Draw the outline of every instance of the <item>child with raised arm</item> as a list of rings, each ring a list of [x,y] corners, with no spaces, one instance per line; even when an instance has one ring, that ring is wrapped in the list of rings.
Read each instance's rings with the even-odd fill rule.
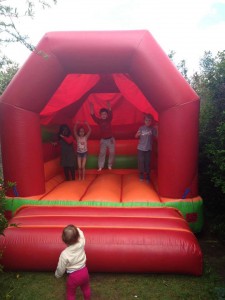
[[[74,133],[77,143],[77,158],[78,168],[79,180],[84,180],[85,178],[85,169],[88,152],[87,141],[91,133],[91,129],[87,121],[83,123],[87,125],[88,130],[86,133],[84,126],[77,127],[82,123],[78,122],[77,122],[74,127]]]
[[[137,147],[138,151],[138,165],[140,182],[144,180],[144,175],[146,175],[146,181],[150,183],[150,161],[151,153],[152,149],[153,137],[157,135],[157,131],[155,127],[153,126],[153,122],[154,120],[152,115],[150,114],[146,114],[144,118],[144,125],[139,128],[135,136],[135,138],[139,138],[139,142]]]
[[[85,242],[85,238],[83,233],[80,229],[73,225],[68,225],[63,229],[62,236],[62,240],[67,246],[61,253],[59,259],[55,275],[57,279],[63,276],[65,272],[68,274],[66,286],[66,300],[76,300],[76,291],[77,287],[80,287],[82,291],[85,300],[91,300],[91,292],[89,282],[89,276],[88,271],[86,265],[86,255],[84,250]]]
[[[95,115],[93,103],[90,103],[90,112],[93,119],[99,126],[100,128],[100,133],[101,137],[100,142],[100,151],[98,159],[98,171],[101,171],[104,167],[107,149],[109,150],[108,167],[109,170],[113,169],[112,168],[113,163],[115,154],[115,140],[112,133],[112,129],[111,124],[113,115],[112,114],[111,106],[109,101],[107,101],[107,108],[101,108],[99,112],[100,118],[99,118]]]

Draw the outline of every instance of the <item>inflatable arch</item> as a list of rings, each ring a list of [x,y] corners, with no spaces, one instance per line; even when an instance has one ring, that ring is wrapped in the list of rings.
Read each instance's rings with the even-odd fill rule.
[[[6,199],[6,209],[17,212],[9,222],[19,226],[6,228],[4,236],[0,236],[0,251],[4,252],[0,262],[9,270],[55,270],[60,252],[65,247],[61,240],[62,229],[69,223],[75,224],[84,231],[86,239],[86,248],[88,268],[92,272],[141,272],[180,273],[202,275],[202,254],[196,238],[188,225],[195,231],[201,231],[202,198],[198,196],[197,181],[198,128],[199,106],[199,98],[177,70],[148,31],[79,32],[55,32],[46,34],[5,91],[0,100],[1,118],[1,141],[4,179],[16,182],[19,196]],[[92,128],[91,138],[88,143],[89,159],[93,153],[97,158],[99,139],[98,130],[90,116],[89,101],[93,102],[97,111],[107,100],[111,102],[113,117],[112,125],[116,140],[116,161],[113,170],[103,170],[100,174],[90,165],[85,180],[65,181],[59,165],[58,153],[52,153],[51,142],[44,143],[44,138],[62,123],[72,124],[78,120],[88,120]],[[133,158],[136,154],[137,141],[133,137],[143,121],[143,115],[150,112],[158,124],[158,133],[157,160],[153,161],[155,174],[150,183],[140,182]],[[116,165],[120,155],[125,163]]]
[[[159,121],[158,154],[158,192],[161,197],[180,199],[188,188],[191,197],[198,196],[197,183],[198,127],[199,109],[199,98],[177,70],[148,31],[142,31],[80,32],[57,32],[47,33],[40,42],[25,64],[20,70],[8,87],[1,99],[1,140],[3,160],[4,175],[6,179],[17,183],[17,188],[20,196],[29,196],[43,193],[45,189],[42,144],[40,132],[40,113],[44,111],[41,120],[43,124],[49,124],[64,121],[62,116],[74,117],[89,92],[99,91],[99,89],[94,90],[101,74],[112,74],[117,81],[117,86],[107,85],[104,81],[100,86],[101,92],[110,93],[120,90],[138,110],[144,112],[150,110]],[[117,99],[118,114],[114,125],[123,129],[125,124],[136,122],[133,118],[137,117],[127,106],[123,107],[121,100]],[[64,88],[65,99],[58,92],[58,102],[51,99],[67,75],[77,74],[77,80],[72,83],[72,87],[79,87],[78,91],[74,92],[74,88],[70,92]],[[84,111],[82,117],[89,119],[89,113]],[[131,95],[135,88],[135,97]],[[68,83],[74,78],[67,78]],[[76,93],[71,96],[72,92]]]

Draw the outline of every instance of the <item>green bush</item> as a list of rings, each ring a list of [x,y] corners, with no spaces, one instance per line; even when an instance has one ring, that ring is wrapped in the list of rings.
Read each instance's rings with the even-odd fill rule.
[[[7,227],[8,226],[8,222],[5,216],[5,210],[4,206],[6,198],[6,193],[9,188],[13,188],[15,185],[14,183],[10,182],[5,183],[3,179],[0,176],[0,235],[4,235],[4,231]]]
[[[200,128],[199,135],[200,139],[199,156],[199,183],[200,193],[204,200],[206,216],[210,225],[210,230],[225,243],[225,236],[224,232],[225,224],[224,211],[225,213],[225,51],[222,51],[213,56],[211,52],[206,52],[200,63],[201,68],[199,73],[194,74],[191,83],[193,87],[201,98],[200,121]]]

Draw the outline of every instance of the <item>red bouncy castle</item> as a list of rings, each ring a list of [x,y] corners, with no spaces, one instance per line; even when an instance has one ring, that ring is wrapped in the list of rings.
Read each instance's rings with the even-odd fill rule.
[[[6,209],[13,212],[15,216],[9,221],[20,225],[16,228],[9,227],[0,241],[0,247],[4,249],[3,262],[6,268],[17,270],[54,270],[59,254],[63,247],[60,237],[62,228],[72,222],[84,230],[87,240],[87,254],[90,271],[149,272],[173,272],[200,275],[202,271],[202,255],[196,239],[191,231],[200,231],[202,226],[202,198],[198,195],[197,182],[198,137],[199,98],[175,67],[148,31],[135,31],[67,32],[54,32],[46,34],[2,95],[0,104],[1,114],[1,141],[4,176],[5,180],[16,182],[17,192],[16,197],[9,197],[6,204]],[[60,149],[52,146],[59,125],[65,123],[72,127],[77,120],[87,120],[92,128],[88,148],[87,175],[84,181],[65,181],[59,161]],[[90,117],[89,102],[93,102],[97,110],[105,105],[106,100],[110,101],[113,112],[112,126],[116,144],[116,156],[113,170],[103,170],[100,174],[96,172],[99,141],[98,128]],[[136,150],[138,141],[133,137],[142,123],[144,113],[151,113],[158,125],[158,137],[154,144],[151,162],[151,184],[138,181]]]

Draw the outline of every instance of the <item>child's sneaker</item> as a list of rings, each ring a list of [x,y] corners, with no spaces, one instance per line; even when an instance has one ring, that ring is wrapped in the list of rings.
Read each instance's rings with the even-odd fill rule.
[[[98,171],[99,172],[103,169],[101,168],[99,168]]]
[[[107,169],[112,170],[112,167],[110,166],[107,167],[109,168]]]

